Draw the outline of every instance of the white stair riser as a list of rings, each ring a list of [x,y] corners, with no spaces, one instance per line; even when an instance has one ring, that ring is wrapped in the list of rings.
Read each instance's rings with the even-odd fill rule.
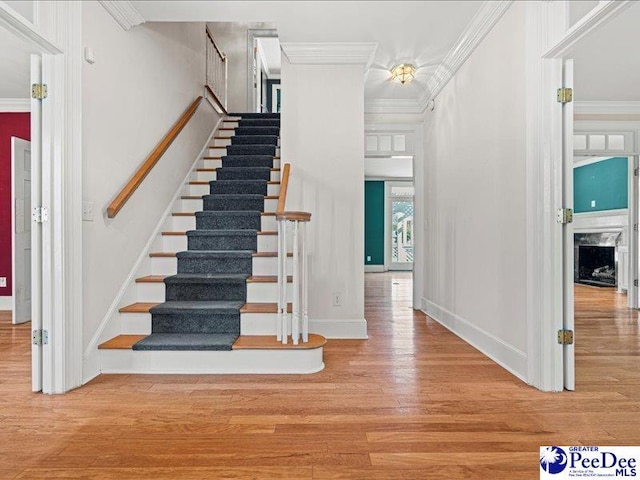
[[[247,283],[247,303],[277,303],[278,299],[278,288],[277,283]],[[287,286],[287,302],[292,302],[292,290],[293,292],[292,284],[288,283]]]
[[[253,257],[253,266],[252,271],[253,275],[257,276],[272,275],[277,275],[277,257]],[[287,271],[287,276],[292,274],[292,257],[287,257],[286,267]]]
[[[267,212],[275,212],[277,208],[278,203],[278,199],[265,199],[264,204],[264,211]]]
[[[121,327],[121,334],[151,334],[151,313],[120,313]]]
[[[192,179],[195,181],[203,181],[208,182],[215,181],[217,177],[217,172],[215,171],[197,171],[192,175]],[[206,167],[204,168],[208,168],[210,167]]]
[[[275,313],[264,314],[252,313],[241,314],[241,324],[240,329],[241,335],[276,335],[277,329],[277,314]]]
[[[177,272],[177,257],[151,257],[151,275],[175,275]],[[253,275],[259,276],[268,275],[277,275],[277,257],[253,257],[252,268]],[[287,257],[287,274],[292,275],[292,257]]]
[[[199,196],[208,195],[210,192],[210,184],[188,184],[188,193],[185,195],[195,196]],[[207,181],[206,179],[201,181]]]
[[[214,141],[213,145],[217,147],[225,147],[229,145],[231,145],[231,139],[226,139],[215,138]]]
[[[203,199],[181,199],[179,212],[192,213],[204,210],[203,209]]]
[[[268,184],[267,189],[267,195],[279,195],[280,189],[280,185],[279,183],[277,184]]]
[[[196,221],[195,216],[172,216],[172,227],[171,231],[183,232],[196,229]]]
[[[236,120],[234,121],[223,121],[223,125],[221,125],[225,128],[237,128],[239,124],[240,123]]]
[[[186,235],[163,235],[162,242],[163,248],[162,252],[177,252],[184,251],[188,249],[188,240]]]
[[[227,156],[227,151],[226,147],[219,146],[210,146],[208,150],[208,155],[206,156],[217,157]],[[280,147],[276,147],[275,152],[275,156],[277,157],[281,156]]]
[[[151,257],[151,275],[175,275],[177,272],[177,257]]]
[[[258,235],[258,252],[270,252],[277,251],[278,247],[278,239],[277,235]]]
[[[203,159],[203,168],[221,168],[222,166],[222,160],[220,159],[212,159],[207,158]]]
[[[235,134],[235,130],[220,130],[216,133],[221,137],[233,137]],[[229,127],[233,128],[237,128],[237,124],[233,123],[232,125],[230,122]],[[227,126],[223,127],[224,128]]]
[[[278,299],[278,292],[277,283],[247,283],[247,297],[246,301],[250,303],[276,303]],[[155,302],[160,303],[165,301],[166,297],[166,287],[164,283],[152,282],[141,282],[136,284],[137,290],[137,301],[146,303],[149,302]],[[292,302],[292,284],[287,284],[287,301]]]
[[[101,373],[126,373],[151,374],[155,373],[194,374],[308,374],[320,371],[324,368],[322,347],[313,349],[255,349],[224,351],[145,351],[123,350],[100,350]]]
[[[261,230],[264,231],[277,231],[277,223],[276,219],[274,215],[265,215],[261,217]]]

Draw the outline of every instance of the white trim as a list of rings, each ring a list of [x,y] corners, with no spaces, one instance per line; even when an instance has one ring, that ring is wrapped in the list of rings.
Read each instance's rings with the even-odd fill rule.
[[[10,7],[5,2],[0,1],[0,28],[3,28],[15,35],[35,50],[34,51],[52,54],[60,54],[64,52],[59,46],[46,37],[30,22]],[[39,2],[34,2],[36,5],[37,14],[42,7]]]
[[[485,1],[452,48],[435,71],[427,83],[427,89],[420,97],[419,101],[421,112],[426,111],[430,100],[435,99],[466,61],[511,5],[513,1]]]
[[[629,157],[625,154],[622,155],[598,156],[589,157],[585,159],[578,160],[576,161],[574,156],[573,168],[577,168],[600,162],[614,158],[625,158]]]
[[[367,320],[363,318],[361,319],[309,319],[309,332],[319,334],[329,339],[368,339],[367,328]]]
[[[3,311],[12,311],[13,309],[13,297],[11,296],[0,296],[0,310]]]
[[[418,99],[372,99],[370,100],[365,100],[365,113],[378,113],[401,114],[419,114],[423,111],[419,103]]]
[[[574,104],[574,114],[640,114],[640,101],[576,101]]]
[[[99,2],[105,9],[124,30],[127,31],[136,26],[146,22],[145,18],[142,15],[135,7],[131,1],[125,0],[118,0],[114,1],[108,0],[99,0]]]
[[[140,269],[144,262],[148,260],[148,255],[174,209],[174,205],[183,191],[185,185],[189,180],[194,170],[208,149],[212,140],[225,118],[221,116],[194,162],[188,171],[151,234],[147,242],[126,278],[122,286],[116,295],[83,354],[84,372],[83,385],[101,373],[100,353],[97,347],[104,339],[107,326],[111,323],[116,323],[119,318],[119,308],[123,306],[123,301],[132,285],[135,286],[135,280],[139,275]]]
[[[363,64],[367,69],[371,64],[378,46],[378,43],[342,43],[320,42],[299,43],[287,42],[281,44],[281,48],[291,64]]]
[[[145,351],[123,350],[100,350],[103,373],[170,374],[311,374],[324,370],[323,355],[323,347],[311,349],[255,349],[224,351]]]
[[[550,48],[544,53],[543,58],[561,58],[570,53],[572,48],[583,38],[590,33],[598,29],[612,19],[618,14],[630,7],[637,2],[624,0],[606,0],[602,1],[562,35],[562,37]]]
[[[423,297],[422,300],[424,313],[478,350],[521,380],[526,381],[527,373],[527,357],[526,353],[506,343],[455,314]]]
[[[376,264],[365,264],[364,269],[365,273],[380,273],[385,272],[385,268],[384,265]]]
[[[0,113],[19,112],[30,112],[31,108],[31,103],[30,99],[26,98],[25,99],[19,98],[0,98]]]

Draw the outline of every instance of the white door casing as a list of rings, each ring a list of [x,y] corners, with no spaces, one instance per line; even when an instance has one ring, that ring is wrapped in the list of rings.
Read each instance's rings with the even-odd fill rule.
[[[31,149],[29,141],[15,137],[11,138],[11,173],[13,194],[12,195],[12,244],[13,280],[12,284],[13,312],[12,319],[14,324],[29,322],[31,318],[31,199],[32,192],[31,183]]]

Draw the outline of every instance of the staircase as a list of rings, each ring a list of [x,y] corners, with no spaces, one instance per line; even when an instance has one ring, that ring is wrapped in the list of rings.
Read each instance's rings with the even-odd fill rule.
[[[208,151],[196,167],[158,241],[161,251],[151,252],[147,272],[136,279],[136,302],[120,308],[120,335],[100,344],[102,373],[310,373],[323,369],[322,353],[325,337],[311,334],[307,343],[283,344],[276,340],[278,287],[277,282],[277,227],[275,213],[280,189],[279,114],[255,114],[232,114],[224,121]],[[287,259],[287,270],[290,275],[291,262]]]

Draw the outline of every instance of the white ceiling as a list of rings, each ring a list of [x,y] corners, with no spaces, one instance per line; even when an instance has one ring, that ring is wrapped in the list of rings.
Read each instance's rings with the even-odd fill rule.
[[[3,28],[0,28],[0,98],[30,98],[30,54],[32,51],[13,35]]]
[[[579,101],[640,101],[640,58],[638,51],[640,44],[640,3],[631,7],[592,34],[580,41],[572,55],[574,62],[574,83],[575,89],[574,100]]]
[[[147,21],[187,21],[276,22],[281,42],[377,42],[378,47],[373,64],[366,77],[365,86],[365,96],[368,100],[377,99],[417,99],[426,88],[427,82],[437,65],[442,61],[483,3],[478,1],[240,1],[158,1],[139,0],[132,2]],[[419,67],[415,81],[403,86],[389,81],[389,70],[395,63],[411,62]]]

